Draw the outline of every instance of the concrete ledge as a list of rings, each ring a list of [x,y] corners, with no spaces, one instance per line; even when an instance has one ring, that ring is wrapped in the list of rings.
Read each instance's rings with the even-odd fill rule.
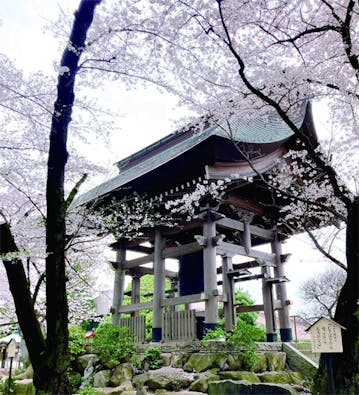
[[[283,343],[283,350],[287,356],[287,362],[290,369],[294,371],[300,371],[307,380],[309,380],[313,378],[317,372],[318,368],[318,365],[305,355],[289,343]]]

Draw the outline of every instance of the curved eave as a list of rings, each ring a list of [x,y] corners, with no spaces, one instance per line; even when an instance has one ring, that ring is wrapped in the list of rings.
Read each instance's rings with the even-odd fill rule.
[[[267,121],[259,120],[230,120],[229,123],[219,125],[215,124],[198,133],[192,133],[189,137],[178,142],[163,150],[159,147],[159,151],[151,156],[145,158],[141,161],[121,172],[116,176],[81,195],[76,199],[73,204],[78,206],[90,203],[102,198],[114,191],[119,190],[132,181],[160,167],[193,148],[212,136],[218,136],[230,140],[240,141],[245,143],[264,144],[269,144],[275,142],[284,141],[293,135],[292,131],[277,117],[268,117]],[[294,121],[297,126],[301,127],[305,119],[307,110],[309,106],[305,105]],[[141,150],[137,156],[140,156]],[[146,152],[145,148],[142,152]]]

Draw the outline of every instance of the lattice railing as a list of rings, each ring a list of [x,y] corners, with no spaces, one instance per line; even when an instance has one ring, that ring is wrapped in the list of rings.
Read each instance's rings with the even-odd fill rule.
[[[146,317],[144,316],[138,316],[136,317],[131,317],[121,318],[119,321],[119,326],[121,327],[125,326],[130,328],[131,332],[132,332],[136,335],[136,340],[140,342],[144,342],[146,338]]]
[[[185,311],[174,312],[174,311],[164,313],[163,318],[163,341],[180,340],[195,340],[197,336],[196,331],[196,318],[194,310],[189,310]]]

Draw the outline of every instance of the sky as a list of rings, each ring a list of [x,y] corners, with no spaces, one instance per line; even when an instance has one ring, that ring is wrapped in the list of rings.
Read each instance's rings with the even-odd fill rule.
[[[108,146],[98,146],[88,147],[88,155],[95,155],[104,157],[110,174],[113,174],[112,163],[125,157],[141,149],[175,130],[174,121],[183,117],[185,112],[176,107],[176,101],[174,97],[159,92],[154,89],[130,91],[126,91],[123,87],[110,85],[104,95],[112,109],[119,114],[120,129]],[[75,10],[78,4],[78,0],[63,0],[59,2],[51,0],[0,0],[0,48],[17,66],[25,71],[30,71],[42,70],[48,73],[55,73],[53,63],[59,61],[59,49],[56,40],[49,31],[44,31],[43,26],[50,21],[55,19],[59,10],[59,4],[64,8]],[[290,314],[296,314],[303,309],[298,290],[301,282],[322,272],[326,267],[320,254],[313,252],[311,244],[305,236],[295,236],[284,245],[284,253],[292,252],[292,257],[286,265],[286,275],[291,280],[288,284],[288,295],[294,303]],[[248,288],[252,296],[260,302],[261,296],[261,281],[253,281],[249,283],[243,283],[243,288]],[[321,110],[317,110],[318,121],[317,125],[320,132],[325,121],[324,117],[325,113]]]

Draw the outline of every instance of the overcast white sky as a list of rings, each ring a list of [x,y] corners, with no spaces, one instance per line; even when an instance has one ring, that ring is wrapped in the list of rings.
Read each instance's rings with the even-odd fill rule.
[[[59,62],[58,44],[51,34],[43,31],[43,25],[49,20],[54,20],[58,12],[60,2],[62,7],[75,10],[79,2],[78,0],[63,0],[59,2],[52,0],[0,0],[0,16],[1,24],[0,45],[1,51],[14,61],[17,67],[31,71],[41,70],[54,73],[53,62]],[[112,87],[112,91],[105,96],[112,98],[111,106],[124,115],[121,119],[121,136],[111,145],[111,149],[107,154],[108,164],[127,156],[173,131],[174,127],[172,120],[182,116],[176,108],[174,99],[154,91],[149,92],[143,91],[127,92],[119,87]],[[288,285],[289,298],[293,300],[294,304],[291,312],[296,313],[302,309],[298,295],[298,285],[306,278],[314,276],[324,269],[321,255],[313,253],[310,242],[306,238],[296,237],[286,243],[284,252],[293,252],[293,256],[286,265],[286,274],[291,281]],[[251,294],[260,300],[261,296],[261,285],[260,281],[243,284],[243,287],[250,289]]]

